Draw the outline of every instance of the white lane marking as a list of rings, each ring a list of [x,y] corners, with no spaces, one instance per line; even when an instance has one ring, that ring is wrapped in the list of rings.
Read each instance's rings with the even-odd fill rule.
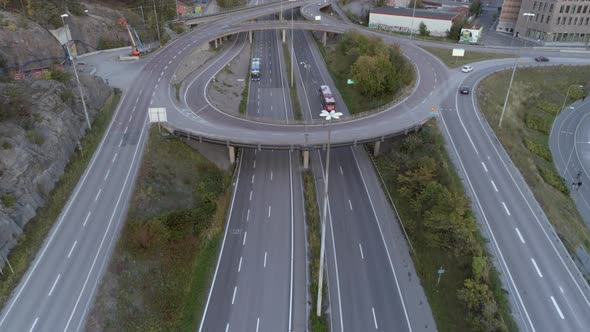
[[[243,247],[245,245],[247,236],[247,230],[244,234],[243,243]]]
[[[112,163],[114,163],[118,155],[118,153],[115,153],[114,157],[113,155]]]
[[[119,145],[119,147],[121,147],[123,143],[123,138],[121,138]]]
[[[39,317],[36,317],[29,331],[30,332],[32,332],[34,329],[38,321]]]
[[[256,160],[254,160],[253,165],[254,170],[256,167]]]
[[[372,308],[372,312],[374,321],[375,329],[378,330],[378,326],[376,318],[376,316],[375,311],[373,306]]]
[[[257,321],[256,328],[256,332],[260,331],[259,330],[259,322],[260,320],[258,316]]]
[[[364,260],[364,256],[362,246],[359,242],[358,246],[359,244],[360,255],[361,253],[361,259]]]
[[[85,227],[86,224],[89,219],[90,215],[91,215],[91,211],[89,211],[83,223],[83,227]]]
[[[565,319],[563,314],[561,310],[553,296],[550,296],[552,302],[555,308],[559,315],[562,320]]]
[[[270,91],[270,95],[272,98],[272,91]],[[272,106],[272,105],[271,104],[271,106]]]
[[[129,127],[127,125],[124,132],[124,134],[127,134],[128,130]]]
[[[252,189],[249,196],[249,200],[252,200],[252,196],[253,192]]]
[[[59,280],[61,275],[59,274],[58,274],[56,279],[53,284],[48,294],[48,296],[51,296]]]
[[[542,279],[543,276],[539,268],[536,263],[536,262],[532,257],[531,260],[535,268],[537,273],[538,273],[539,277],[541,277]]]
[[[271,207],[269,204],[268,213],[268,218],[270,218],[271,214]]]
[[[247,213],[247,217],[246,221],[249,221],[250,211],[250,209],[248,209]]]
[[[252,185],[254,182],[255,176],[253,173],[251,181]]]
[[[67,256],[68,260],[70,258],[72,253],[73,253],[74,249],[75,248],[77,244],[77,240],[76,239],[72,246]]]
[[[103,181],[106,181],[110,173],[110,168],[108,169]]]
[[[523,244],[527,244],[526,243],[518,228],[515,228],[515,230],[520,240]]]
[[[343,170],[341,166],[339,166],[339,169],[342,176],[343,174]]]
[[[229,321],[226,325],[225,332],[228,332],[229,330]]]
[[[481,162],[482,165],[485,171],[488,172],[488,170],[484,162]]]
[[[176,59],[177,55],[175,55],[174,54],[173,59]]]
[[[506,204],[504,203],[506,202],[502,202],[502,204],[506,212],[509,216],[511,215],[508,209]]]
[[[237,286],[235,286],[234,289],[232,298],[232,302],[231,304],[233,305],[235,301],[235,298],[237,290]]]
[[[155,96],[155,92],[157,91],[153,91],[152,96],[153,98]]]
[[[270,178],[271,182],[273,179],[273,172],[271,169]]]
[[[244,257],[241,256],[239,261],[238,272],[240,272],[241,271],[242,259]]]
[[[167,63],[170,64],[172,63],[172,60],[171,60]]]
[[[352,211],[353,210],[351,202],[351,200],[348,200],[350,209]]]
[[[130,123],[133,117],[133,114],[131,114],[128,122]],[[135,110],[135,109],[136,108],[132,109]]]
[[[164,73],[164,72],[163,70],[160,75],[161,77]]]
[[[151,106],[153,104],[153,100],[151,100],[150,103]]]
[[[166,65],[164,69],[165,70],[169,67]]]
[[[264,261],[264,269],[266,267],[267,257],[267,253],[265,250]]]
[[[94,200],[94,202],[95,200],[96,202],[99,197],[101,193],[102,189],[100,187],[99,190]]]
[[[498,192],[499,192],[493,180],[490,180],[492,185],[493,186],[495,191]]]
[[[562,287],[560,286],[559,285],[559,289],[562,294],[564,294],[564,291]]]

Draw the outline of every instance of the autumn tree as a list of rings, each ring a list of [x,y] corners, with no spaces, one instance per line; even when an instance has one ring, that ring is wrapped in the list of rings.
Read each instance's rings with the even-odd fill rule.
[[[424,37],[429,36],[430,36],[430,32],[427,27],[425,23],[423,22],[421,22],[419,26],[419,34]]]

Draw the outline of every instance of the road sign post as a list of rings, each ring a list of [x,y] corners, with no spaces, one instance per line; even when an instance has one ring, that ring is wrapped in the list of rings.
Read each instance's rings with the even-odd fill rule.
[[[442,266],[437,270],[438,275],[437,286],[438,286],[440,282],[441,276],[445,271]]]
[[[148,108],[148,112],[149,120],[150,123],[158,123],[158,127],[160,133],[161,132],[160,123],[163,122],[167,122],[167,119],[166,108]]]

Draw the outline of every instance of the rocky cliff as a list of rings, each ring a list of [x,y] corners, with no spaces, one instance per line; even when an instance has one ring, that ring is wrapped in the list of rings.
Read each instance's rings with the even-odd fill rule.
[[[85,133],[86,125],[83,109],[75,81],[71,80],[65,83],[45,79],[6,83],[0,83],[0,268],[5,264],[3,259],[15,244],[25,224],[35,216],[36,209],[44,204],[44,198],[52,189],[63,173],[70,156],[75,150],[80,139]],[[106,101],[112,90],[99,78],[80,75],[91,120]]]

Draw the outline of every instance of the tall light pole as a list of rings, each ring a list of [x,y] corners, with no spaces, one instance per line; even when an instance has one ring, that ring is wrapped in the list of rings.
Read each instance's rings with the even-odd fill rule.
[[[561,108],[556,116],[560,114],[560,112],[564,110],[571,87],[576,87],[584,89],[582,85],[570,85],[567,90],[566,95],[565,97]]]
[[[410,31],[410,39],[414,38],[413,37],[413,27],[415,15],[416,8],[416,4],[418,0],[413,0],[414,2],[412,16],[411,26]]]
[[[291,9],[291,23],[292,27],[291,32],[292,30],[291,43],[291,87],[293,87],[294,83],[294,56],[294,28],[293,13],[294,9],[292,7]],[[291,1],[295,1],[293,0],[288,0]]]
[[[68,29],[66,26],[64,18],[70,16],[67,14],[60,15],[66,34],[66,45],[68,53],[69,58],[72,63],[73,69],[79,90],[81,98],[88,129],[91,129],[91,123],[89,119],[87,108],[85,101],[84,94],[80,82],[77,70],[76,63],[76,59],[72,56],[71,52],[70,43],[71,36],[68,35]]]
[[[320,116],[325,118],[328,123],[328,138],[326,162],[325,175],[324,197],[323,206],[323,212],[321,232],[321,238],[320,261],[317,301],[316,313],[318,317],[321,316],[322,297],[323,275],[325,248],[325,234],[328,200],[328,185],[330,153],[331,135],[331,119],[338,119],[342,114],[341,112],[321,110]]]
[[[503,118],[505,113],[509,96],[511,89],[511,88],[515,74],[520,56],[520,46],[518,49],[518,54],[515,61],[514,66],[509,85],[505,99],[501,115],[499,120],[499,124],[498,127],[500,128],[502,125]],[[530,19],[530,17],[534,17],[536,15],[532,13],[523,13],[523,16],[527,17],[526,21],[525,22],[525,36],[526,34],[527,24]]]

